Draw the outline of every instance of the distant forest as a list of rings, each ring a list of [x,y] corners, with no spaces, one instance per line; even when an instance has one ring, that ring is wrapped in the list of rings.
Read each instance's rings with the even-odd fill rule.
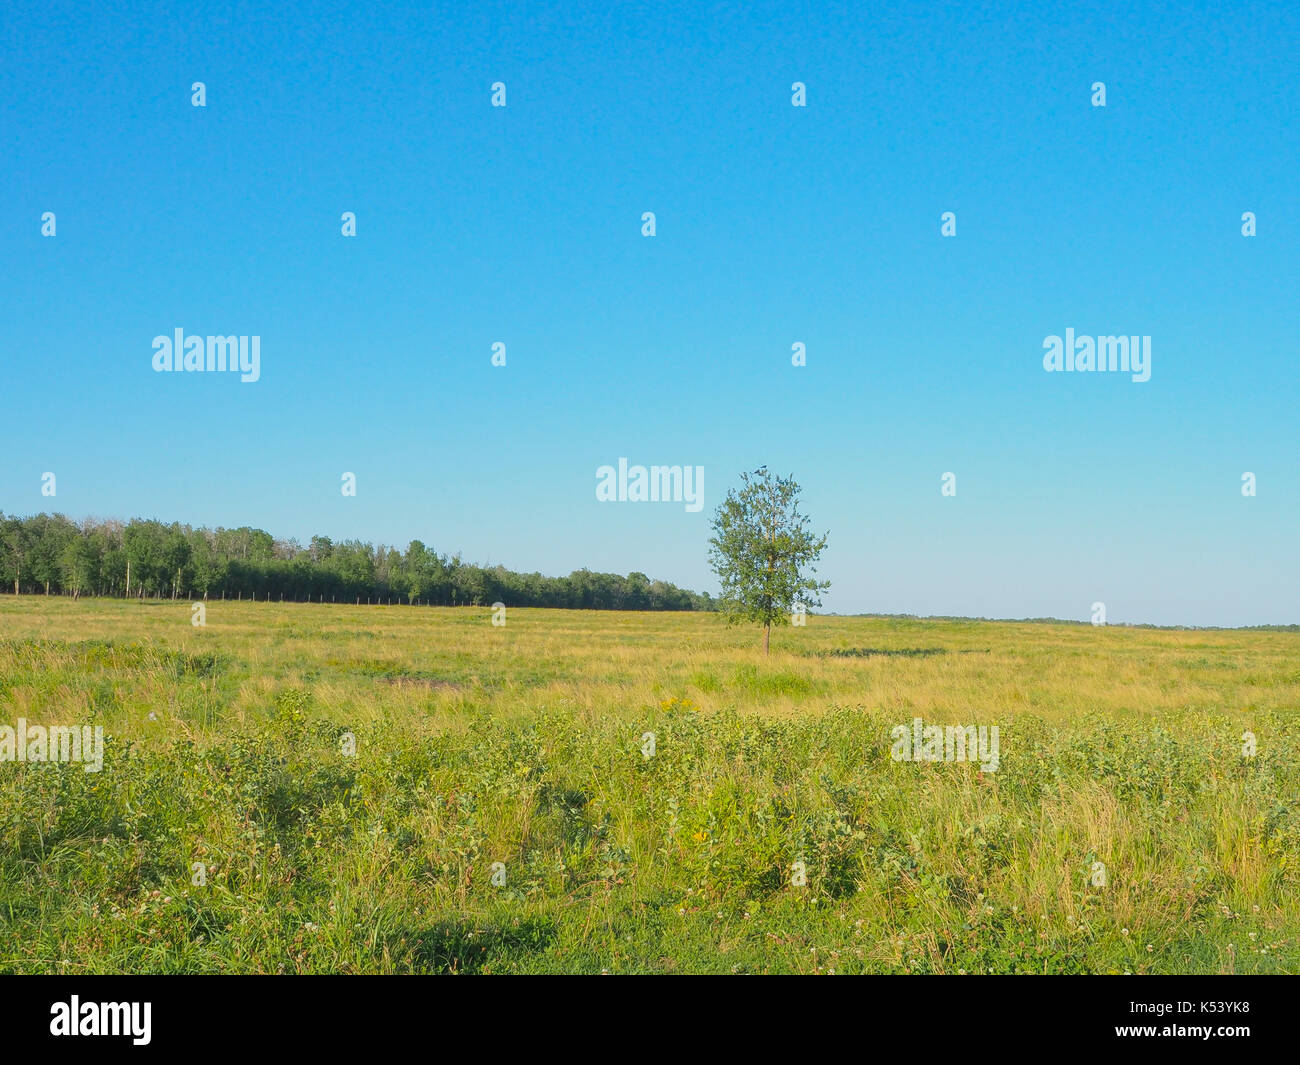
[[[244,599],[329,602],[396,602],[435,605],[484,605],[500,601],[512,606],[639,610],[715,610],[711,595],[689,591],[634,571],[626,576],[580,570],[561,578],[465,563],[412,541],[406,550],[352,540],[337,542],[315,535],[306,547],[294,540],[277,540],[260,528],[212,529],[149,520],[74,522],[60,514],[9,518],[0,513],[0,589],[15,594],[28,593],[183,599]]]

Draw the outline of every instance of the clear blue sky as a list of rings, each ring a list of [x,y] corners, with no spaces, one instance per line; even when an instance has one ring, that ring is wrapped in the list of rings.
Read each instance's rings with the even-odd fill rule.
[[[632,4],[284,4],[122,5],[10,0],[0,14],[0,510],[258,525],[277,535],[424,542],[473,560],[561,574],[584,565],[717,589],[706,563],[709,515],[740,472],[764,463],[804,484],[806,509],[832,537],[820,573],[834,583],[827,610],[1083,618],[1102,600],[1112,621],[1230,625],[1300,621],[1300,262],[1299,9],[1296,5]],[[261,336],[261,381],[151,371],[152,339],[175,330]],[[1043,338],[1066,331],[1151,335],[1153,379],[1043,372]],[[618,460],[705,467],[705,507],[597,502],[595,469]],[[490,107],[490,84],[507,83],[507,108]],[[942,212],[957,212],[957,237],[940,237]],[[340,235],[341,212],[357,212],[358,236]],[[190,106],[191,82],[207,84],[207,108]],[[1240,235],[1242,212],[1257,213],[1258,237]],[[792,82],[806,82],[808,107],[791,107]],[[57,473],[57,498],[40,495],[42,472]],[[507,343],[507,367],[490,366],[492,342]],[[342,472],[357,473],[357,498],[341,496]],[[1257,474],[1258,497],[1242,498],[1242,472]],[[957,473],[957,497],[940,496],[943,472]],[[1107,107],[1090,106],[1092,82],[1106,83]],[[656,212],[657,236],[641,236],[641,212]],[[808,366],[789,365],[794,341],[807,344]],[[56,212],[57,236],[40,236],[43,211]]]

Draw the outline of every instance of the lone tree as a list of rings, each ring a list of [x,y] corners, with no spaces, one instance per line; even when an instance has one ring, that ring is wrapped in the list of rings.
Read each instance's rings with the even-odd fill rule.
[[[796,602],[809,606],[820,606],[819,593],[829,588],[829,582],[812,579],[816,563],[827,542],[827,534],[817,537],[809,530],[809,519],[798,510],[800,488],[792,477],[772,476],[765,466],[751,474],[743,474],[740,491],[730,490],[713,517],[709,560],[723,587],[719,605],[729,624],[758,621],[764,626],[764,654],[770,654],[770,626],[790,623],[790,613]]]

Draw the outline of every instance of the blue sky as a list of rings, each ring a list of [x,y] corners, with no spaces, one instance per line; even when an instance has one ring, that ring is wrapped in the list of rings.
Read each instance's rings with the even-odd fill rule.
[[[1112,621],[1230,625],[1300,621],[1299,139],[1296,5],[1128,5],[578,4],[323,4],[137,5],[133,12],[20,0],[0,11],[0,313],[0,510],[258,525],[277,535],[424,542],[469,559],[558,574],[586,565],[716,590],[706,559],[709,515],[741,472],[763,464],[799,479],[816,526],[831,533],[821,569],[832,611],[1085,618],[1100,600]],[[152,339],[176,330],[261,336],[261,380],[152,372]],[[705,467],[705,506],[597,502],[595,469],[619,459]],[[1043,371],[1043,338],[1078,333],[1152,336],[1152,380]],[[791,107],[792,82],[807,84],[807,108]],[[207,107],[191,107],[191,82],[206,83]],[[956,212],[957,236],[940,237],[942,212]],[[342,212],[357,213],[357,237],[340,235]],[[489,106],[494,81],[507,84],[507,107]],[[57,498],[40,495],[44,471],[57,473]],[[1241,236],[1242,212],[1256,212],[1258,236]],[[493,342],[507,344],[507,367],[489,365]],[[41,237],[42,212],[56,212],[57,236]],[[940,475],[957,474],[957,496],[940,496]],[[341,496],[342,472],[357,474],[357,497]],[[807,344],[807,366],[790,366],[793,342]],[[1257,475],[1257,497],[1241,496],[1242,472]],[[656,212],[657,235],[641,236],[642,212]],[[1106,107],[1091,106],[1093,82],[1106,83]]]

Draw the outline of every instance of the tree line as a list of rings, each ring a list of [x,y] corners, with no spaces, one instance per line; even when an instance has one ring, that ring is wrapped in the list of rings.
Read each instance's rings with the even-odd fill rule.
[[[77,523],[58,513],[21,517],[0,515],[0,586],[5,592],[100,596],[203,599],[244,599],[327,602],[386,601],[435,605],[484,605],[499,601],[516,606],[640,610],[712,610],[716,606],[708,593],[696,593],[636,572],[624,576],[580,569],[563,578],[466,563],[458,556],[441,555],[414,539],[405,550],[354,540],[337,541],[314,535],[307,546],[250,527],[209,529],[152,520],[87,520]]]

